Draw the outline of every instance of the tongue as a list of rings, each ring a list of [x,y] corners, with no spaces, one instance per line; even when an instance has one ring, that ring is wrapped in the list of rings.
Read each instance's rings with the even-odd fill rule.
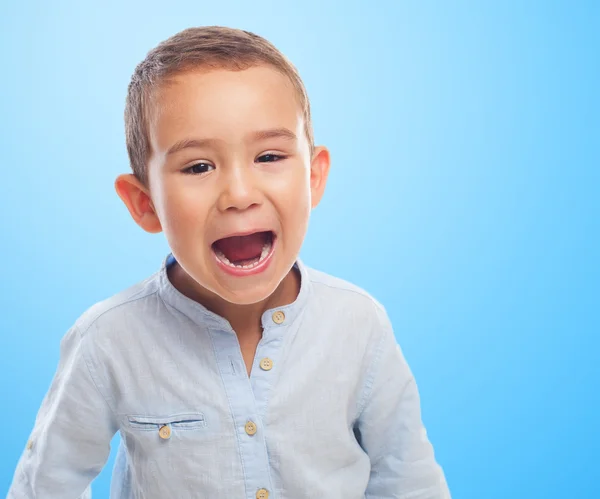
[[[216,248],[222,252],[227,258],[232,263],[245,260],[249,260],[259,258],[266,240],[266,233],[256,233],[245,236],[236,236],[223,239],[220,240],[215,243]]]

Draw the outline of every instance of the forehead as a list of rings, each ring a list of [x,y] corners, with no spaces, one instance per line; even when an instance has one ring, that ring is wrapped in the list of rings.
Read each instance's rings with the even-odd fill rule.
[[[303,121],[302,111],[296,90],[287,76],[270,67],[257,66],[238,71],[223,69],[197,70],[187,71],[173,76],[159,86],[153,94],[149,123],[150,140],[155,151],[164,150],[181,138],[216,138],[226,142],[238,141],[248,134],[265,129],[284,127],[294,131],[300,137]]]

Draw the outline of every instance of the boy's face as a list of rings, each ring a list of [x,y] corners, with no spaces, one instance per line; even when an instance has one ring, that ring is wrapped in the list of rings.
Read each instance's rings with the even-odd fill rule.
[[[272,68],[262,66],[240,71],[216,70],[187,72],[173,77],[156,92],[153,102],[155,111],[150,120],[149,130],[152,152],[148,166],[148,190],[129,176],[125,190],[140,192],[127,195],[117,186],[119,193],[140,225],[148,231],[163,230],[173,253],[181,267],[205,290],[231,303],[250,304],[264,300],[274,292],[296,260],[307,229],[310,211],[319,201],[324,189],[329,167],[329,156],[326,149],[317,147],[311,159],[301,110],[293,86],[286,77]]]

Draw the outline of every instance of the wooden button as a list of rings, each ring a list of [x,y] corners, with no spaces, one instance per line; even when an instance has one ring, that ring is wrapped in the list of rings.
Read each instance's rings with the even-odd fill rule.
[[[267,371],[271,370],[273,366],[273,361],[269,358],[263,358],[260,362],[260,364],[259,365],[262,370]]]
[[[277,324],[282,324],[285,320],[285,315],[283,311],[276,311],[278,312],[274,312],[272,316],[273,321]]]
[[[250,421],[246,423],[245,428],[246,433],[251,436],[257,433],[257,428],[256,424],[251,421]]]
[[[266,489],[262,488],[264,489],[259,489],[256,494],[256,498],[259,499],[268,499],[269,495],[269,493]]]
[[[165,425],[159,429],[159,434],[160,438],[165,440],[170,438],[171,434],[171,430],[169,426]]]

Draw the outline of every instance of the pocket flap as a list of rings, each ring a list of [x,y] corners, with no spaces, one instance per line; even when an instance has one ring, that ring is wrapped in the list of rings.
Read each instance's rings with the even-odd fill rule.
[[[191,429],[206,426],[206,421],[204,415],[201,413],[185,413],[183,414],[179,414],[167,416],[150,416],[132,415],[128,416],[128,421],[131,427],[144,430],[154,430],[166,425],[180,429]]]

